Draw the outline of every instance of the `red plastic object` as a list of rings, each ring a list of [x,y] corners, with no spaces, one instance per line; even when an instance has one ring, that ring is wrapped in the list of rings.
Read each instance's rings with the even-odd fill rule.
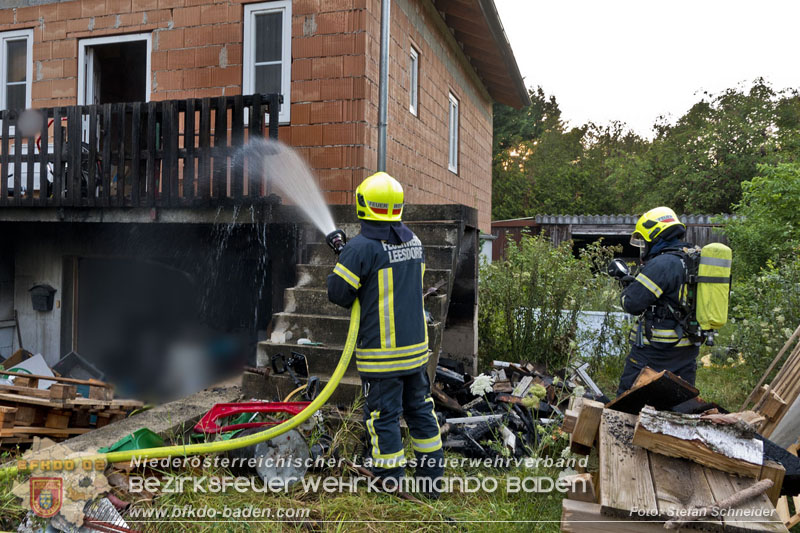
[[[248,428],[275,425],[281,422],[253,422],[237,424],[222,427],[217,424],[218,419],[249,412],[256,413],[287,413],[295,416],[305,409],[311,402],[257,402],[222,403],[214,405],[201,419],[194,427],[195,431],[207,434],[211,434]]]

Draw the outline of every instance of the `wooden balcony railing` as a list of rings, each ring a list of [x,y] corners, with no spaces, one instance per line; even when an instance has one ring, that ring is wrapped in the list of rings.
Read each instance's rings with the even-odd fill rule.
[[[0,111],[0,206],[59,207],[175,207],[258,203],[268,194],[267,186],[255,174],[259,165],[236,152],[251,139],[264,136],[266,126],[270,138],[277,138],[280,95],[256,95],[213,98],[46,108],[24,113],[12,110]]]

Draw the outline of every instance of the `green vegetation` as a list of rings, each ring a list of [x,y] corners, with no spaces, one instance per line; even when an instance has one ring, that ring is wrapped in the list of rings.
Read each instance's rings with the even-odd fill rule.
[[[494,117],[495,138],[493,156],[493,216],[495,220],[547,213],[571,214],[639,213],[658,205],[669,205],[680,213],[726,213],[742,199],[742,185],[764,171],[759,165],[771,167],[800,160],[800,98],[795,90],[776,91],[762,79],[756,79],[750,88],[733,88],[716,95],[707,93],[684,115],[671,124],[663,116],[653,125],[653,139],[642,138],[618,121],[604,126],[591,123],[569,129],[564,123],[555,97],[546,95],[541,87],[531,93],[532,106],[518,111],[497,104]]]
[[[610,348],[615,356],[624,342],[621,338],[619,325],[611,322],[608,312],[616,308],[618,296],[616,282],[607,276],[599,274],[613,256],[614,249],[594,244],[581,251],[577,259],[573,254],[570,242],[554,248],[545,236],[523,236],[519,246],[509,245],[505,260],[482,265],[480,276],[479,337],[481,342],[479,368],[489,368],[492,359],[544,363],[551,372],[564,368],[568,361],[581,353],[599,363]],[[605,311],[607,319],[598,340],[584,339],[579,334],[579,312],[590,311]],[[591,353],[583,352],[587,345],[591,345]]]

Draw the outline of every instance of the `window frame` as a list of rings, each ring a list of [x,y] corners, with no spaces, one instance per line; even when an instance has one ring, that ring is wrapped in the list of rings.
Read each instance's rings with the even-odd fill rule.
[[[409,112],[417,118],[419,115],[419,64],[420,54],[418,50],[412,45],[409,52],[410,65],[409,66]]]
[[[459,157],[459,149],[460,105],[459,100],[453,92],[448,91],[448,170],[458,175]]]
[[[77,101],[78,105],[90,105],[91,103],[86,101],[87,93],[86,95],[87,72],[85,68],[86,56],[87,48],[109,44],[142,41],[146,43],[145,73],[145,102],[151,102],[153,73],[152,70],[152,35],[150,32],[133,34],[115,35],[78,39],[78,82]]]
[[[277,12],[282,14],[281,84],[281,91],[283,99],[279,114],[279,124],[290,124],[291,94],[291,65],[292,61],[291,48],[292,4],[291,0],[273,0],[273,1],[244,5],[243,64],[243,73],[242,90],[243,94],[253,94],[255,89],[255,17],[260,14]]]
[[[0,32],[0,75],[0,110],[7,110],[7,72],[8,50],[7,43],[10,41],[26,40],[26,72],[25,83],[26,87],[25,104],[25,109],[29,109],[32,105],[33,49],[33,29],[20,29]]]

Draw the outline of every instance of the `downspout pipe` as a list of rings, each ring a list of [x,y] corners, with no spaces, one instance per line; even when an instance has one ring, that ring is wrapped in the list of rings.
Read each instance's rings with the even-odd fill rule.
[[[379,82],[378,127],[377,171],[382,172],[386,170],[387,132],[388,118],[388,81],[389,59],[390,31],[390,22],[391,0],[381,0],[381,21],[380,44]]]

